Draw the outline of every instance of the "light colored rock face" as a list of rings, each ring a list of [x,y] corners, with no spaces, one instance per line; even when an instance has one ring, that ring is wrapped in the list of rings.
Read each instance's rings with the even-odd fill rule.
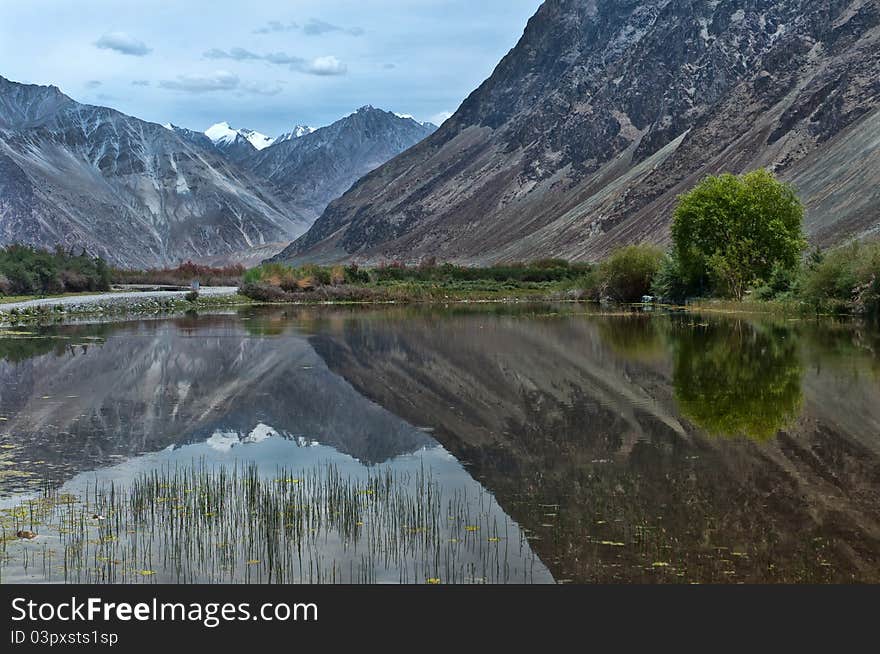
[[[546,256],[593,259],[622,244],[646,240],[665,242],[675,197],[707,174],[766,166],[801,186],[811,238],[825,245],[875,232],[880,224],[875,194],[857,202],[859,177],[878,154],[866,145],[880,105],[880,1],[759,0],[672,1],[668,0],[547,0],[531,20],[519,44],[502,60],[494,73],[431,138],[370,174],[330,206],[309,232],[282,255],[285,260],[416,260],[424,256],[475,263]]]
[[[115,264],[132,267],[173,265],[184,259],[218,255],[289,238],[303,232],[308,225],[253,178],[232,165],[219,154],[159,125],[145,122],[110,109],[78,104],[53,87],[28,86],[0,80],[0,243],[24,242],[47,247],[83,247]]]

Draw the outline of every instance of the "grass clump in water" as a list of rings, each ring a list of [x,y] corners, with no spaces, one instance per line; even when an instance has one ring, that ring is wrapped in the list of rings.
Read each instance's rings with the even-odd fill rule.
[[[300,473],[279,469],[273,477],[260,476],[255,467],[214,469],[197,464],[146,472],[123,487],[113,483],[96,484],[78,495],[62,494],[47,487],[38,498],[10,510],[3,523],[0,574],[18,580],[84,583],[434,583],[529,582],[536,559],[523,539],[510,539],[511,525],[497,523],[488,510],[486,500],[457,492],[446,497],[427,472],[396,474],[388,470],[371,471],[366,479],[345,477],[334,466],[324,466]],[[41,535],[28,543],[6,537],[25,527]]]

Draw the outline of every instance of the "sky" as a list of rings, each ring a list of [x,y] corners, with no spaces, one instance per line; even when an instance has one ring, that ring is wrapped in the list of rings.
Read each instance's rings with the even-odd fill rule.
[[[0,0],[0,75],[17,82],[55,85],[79,102],[109,106],[146,120],[202,130],[224,120],[236,128],[250,128],[274,137],[297,125],[324,126],[366,105],[410,115],[421,121],[442,122],[492,71],[503,56],[515,45],[541,0],[186,0]]]

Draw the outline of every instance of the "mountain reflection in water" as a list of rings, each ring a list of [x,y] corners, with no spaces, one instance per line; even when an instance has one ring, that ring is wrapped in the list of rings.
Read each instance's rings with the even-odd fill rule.
[[[320,309],[248,311],[238,315],[41,330],[37,335],[0,337],[0,439],[5,446],[0,489],[9,494],[45,477],[58,482],[150,452],[205,444],[217,451],[243,451],[241,445],[283,439],[296,446],[319,444],[370,467],[442,445],[529,537],[529,543],[558,582],[776,582],[880,581],[880,338],[875,330],[850,324],[750,320],[658,314],[604,315],[575,306],[486,309]]]

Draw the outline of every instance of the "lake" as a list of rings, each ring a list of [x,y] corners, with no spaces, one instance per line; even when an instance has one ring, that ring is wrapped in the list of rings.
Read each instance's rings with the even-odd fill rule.
[[[4,330],[0,335],[0,581],[30,582],[586,583],[879,582],[880,578],[880,332],[861,323],[620,310],[607,312],[590,306],[454,306],[424,308],[253,308],[227,314]],[[22,529],[40,534],[32,540],[15,537]]]

